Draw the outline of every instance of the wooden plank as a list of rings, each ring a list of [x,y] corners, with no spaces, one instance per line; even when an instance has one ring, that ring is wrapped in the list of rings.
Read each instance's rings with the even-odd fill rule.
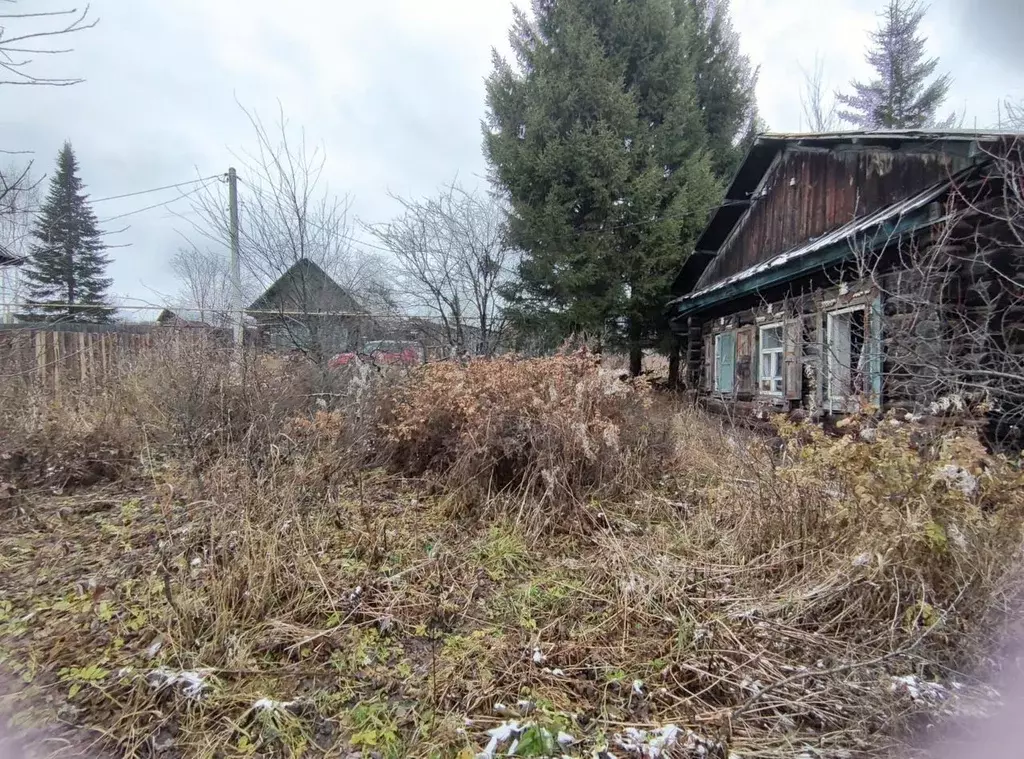
[[[79,383],[84,384],[86,380],[86,332],[79,332],[77,336],[77,343],[79,374]]]
[[[54,394],[59,400],[61,393],[61,376],[63,372],[62,362],[64,358],[64,354],[62,350],[62,332],[48,332],[53,348],[53,358],[52,369]]]
[[[802,377],[803,371],[802,360],[802,320],[798,319],[787,320],[784,325],[784,348],[783,352],[785,397],[790,400],[800,400],[802,396]]]
[[[101,333],[99,337],[100,347],[101,363],[103,378],[105,382],[108,371],[108,341],[109,333]]]
[[[46,337],[45,333],[35,329],[34,333],[36,377],[41,387],[45,387],[46,381],[46,345],[45,341]]]
[[[754,358],[755,328],[752,324],[738,329],[736,337],[736,362],[735,371],[736,393],[741,394],[754,394]]]

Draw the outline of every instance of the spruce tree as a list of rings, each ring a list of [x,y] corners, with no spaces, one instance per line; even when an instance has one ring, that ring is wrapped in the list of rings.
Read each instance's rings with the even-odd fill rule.
[[[28,311],[18,318],[33,321],[109,322],[113,313],[106,299],[111,280],[103,276],[109,260],[105,255],[97,220],[88,203],[71,143],[66,142],[58,154],[57,169],[51,180],[48,194],[32,233],[34,239],[25,272],[29,297]]]
[[[919,27],[927,9],[917,0],[890,0],[887,9],[880,14],[879,29],[871,34],[872,46],[865,57],[878,75],[868,83],[853,81],[853,93],[837,95],[838,104],[847,107],[838,114],[844,120],[858,127],[871,129],[922,128],[931,126],[950,127],[955,116],[936,124],[936,112],[947,96],[951,83],[950,75],[944,74],[929,82],[938,67],[938,58],[926,58],[925,48],[927,39],[919,35]]]
[[[731,180],[753,138],[762,127],[757,116],[755,91],[758,73],[740,49],[739,36],[732,25],[728,0],[677,0],[677,14],[691,13],[693,18],[692,49],[697,96],[704,119],[713,166],[717,177],[725,184]]]
[[[629,345],[632,373],[640,372],[643,347],[657,345],[665,327],[662,316],[672,279],[721,192],[712,170],[705,126],[697,96],[692,56],[692,18],[673,0],[535,0],[532,19],[518,10],[510,38],[516,57],[515,66],[495,54],[494,70],[487,83],[488,107],[484,145],[494,181],[510,199],[510,240],[524,252],[514,289],[510,294],[512,316],[522,328],[559,338],[580,331],[609,335]]]

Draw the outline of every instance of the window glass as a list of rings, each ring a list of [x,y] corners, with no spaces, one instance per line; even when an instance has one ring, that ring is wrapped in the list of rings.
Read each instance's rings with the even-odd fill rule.
[[[781,395],[783,388],[783,325],[779,324],[760,328],[760,357],[759,386],[760,392],[775,395]]]

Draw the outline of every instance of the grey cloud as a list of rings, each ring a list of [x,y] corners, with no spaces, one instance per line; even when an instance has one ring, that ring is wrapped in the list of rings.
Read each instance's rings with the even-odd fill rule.
[[[1024,46],[1021,42],[1024,31],[1024,3],[1019,0],[944,0],[943,5],[957,34],[970,45],[967,54],[986,58],[998,64],[1008,73],[1019,75],[1024,68]]]

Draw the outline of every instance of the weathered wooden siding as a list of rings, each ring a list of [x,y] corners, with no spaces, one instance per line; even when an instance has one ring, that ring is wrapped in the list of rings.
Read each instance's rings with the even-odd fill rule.
[[[739,223],[701,278],[698,287],[707,286],[835,229],[854,219],[904,199],[930,186],[963,167],[967,160],[932,152],[909,152],[846,146],[834,150],[791,148],[784,151],[766,178],[761,196]]]

